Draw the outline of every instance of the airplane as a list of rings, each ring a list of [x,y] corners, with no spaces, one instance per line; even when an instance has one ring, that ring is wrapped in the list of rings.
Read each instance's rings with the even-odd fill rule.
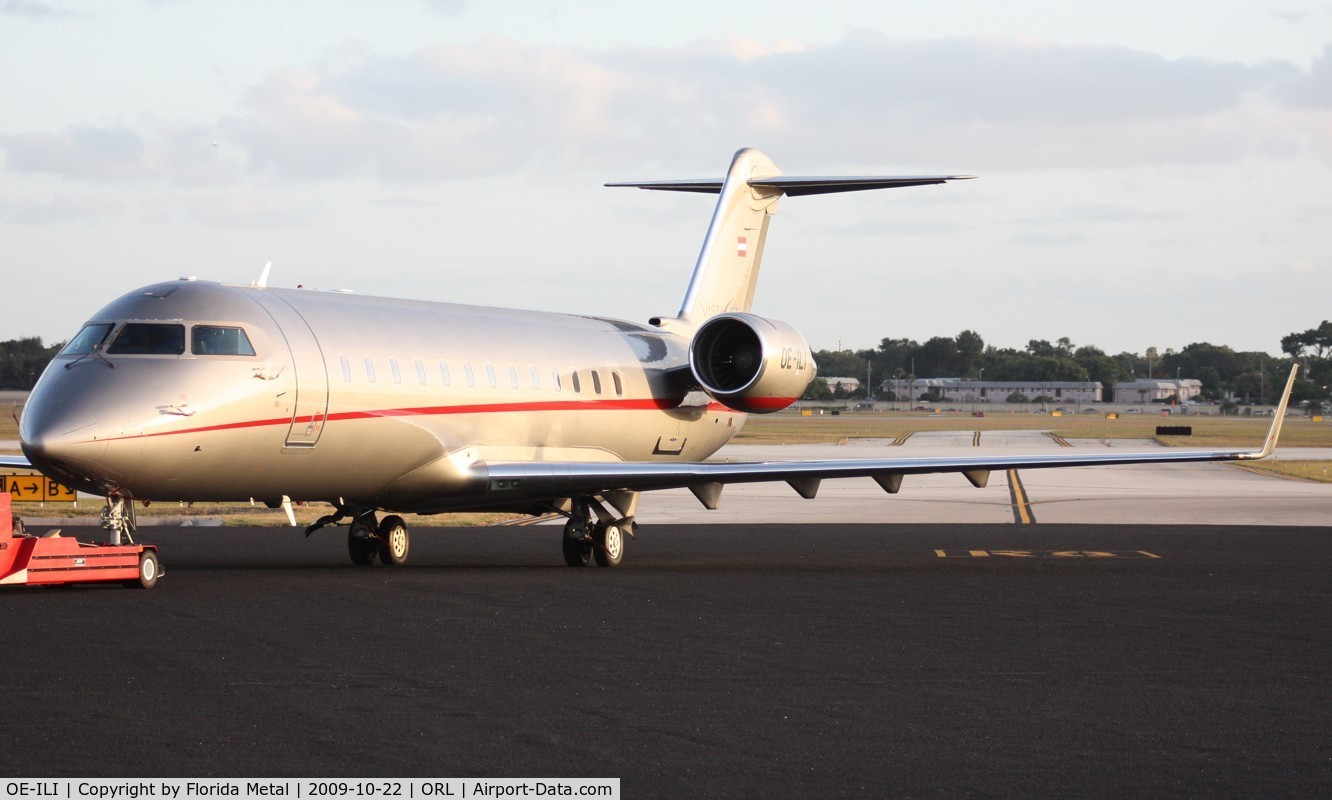
[[[253,285],[232,285],[186,278],[135,289],[98,311],[55,357],[32,390],[20,421],[21,456],[0,456],[0,466],[30,467],[79,490],[107,498],[102,519],[115,544],[135,531],[133,501],[262,501],[289,509],[291,498],[329,503],[334,509],[305,532],[346,522],[349,557],[357,565],[407,563],[411,539],[401,513],[494,511],[563,516],[562,555],[569,567],[621,565],[641,492],[685,487],[713,510],[726,484],[781,480],[810,500],[825,479],[867,477],[894,494],[909,474],[960,473],[981,489],[993,470],[1121,464],[1260,459],[1274,451],[1294,379],[1293,369],[1263,447],[1255,450],[1165,450],[1161,452],[905,458],[734,463],[706,461],[739,432],[749,414],[773,413],[794,403],[817,374],[810,347],[794,327],[751,311],[770,219],[782,197],[943,184],[971,176],[785,177],[765,154],[748,148],[736,152],[724,179],[612,183],[607,186],[719,195],[679,312],[639,323],[599,317],[364,296],[354,293],[268,287],[268,267]]]

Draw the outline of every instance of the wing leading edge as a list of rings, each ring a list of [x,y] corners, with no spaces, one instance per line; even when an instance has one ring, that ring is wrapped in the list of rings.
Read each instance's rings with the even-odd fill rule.
[[[30,462],[25,456],[18,456],[0,455],[0,467],[8,468],[29,469],[35,469]]]
[[[475,477],[485,480],[493,496],[553,497],[584,494],[690,488],[708,508],[715,508],[723,485],[733,483],[786,481],[804,498],[814,498],[821,480],[870,476],[889,493],[897,493],[905,475],[936,473],[961,473],[976,487],[985,487],[990,472],[997,470],[1160,463],[1255,460],[1269,456],[1275,449],[1298,367],[1293,368],[1262,449],[1243,450],[1169,450],[1155,453],[1065,454],[985,457],[949,457],[783,462],[716,462],[694,463],[618,462],[603,463],[553,462],[481,463],[472,466]]]

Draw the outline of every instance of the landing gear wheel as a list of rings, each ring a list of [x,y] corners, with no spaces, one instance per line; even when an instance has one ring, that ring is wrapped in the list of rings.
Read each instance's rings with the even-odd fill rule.
[[[621,563],[624,555],[625,537],[625,531],[620,522],[598,524],[594,530],[594,536],[595,546],[593,551],[596,563],[600,567],[615,567]]]
[[[566,565],[572,567],[587,567],[591,561],[594,547],[588,536],[588,525],[586,521],[571,519],[565,526],[562,538],[563,554]]]
[[[144,550],[140,555],[138,569],[138,579],[125,582],[128,587],[140,587],[146,589],[151,589],[156,585],[161,574],[160,563],[156,553],[151,550]]]
[[[400,516],[388,516],[380,523],[378,531],[378,546],[380,559],[386,566],[401,566],[406,563],[410,545],[408,529],[404,520]]]
[[[12,515],[12,532],[14,536],[22,536],[26,534],[26,528],[22,519],[16,515]]]
[[[372,522],[359,517],[350,524],[348,532],[348,547],[350,558],[354,564],[363,566],[373,564],[377,555],[378,549]]]

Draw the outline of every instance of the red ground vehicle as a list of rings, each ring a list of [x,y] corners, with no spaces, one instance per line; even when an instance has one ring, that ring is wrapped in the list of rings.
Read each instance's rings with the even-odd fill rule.
[[[12,499],[8,493],[0,493],[0,585],[32,585],[86,582],[119,582],[132,587],[153,588],[162,574],[155,546],[138,544],[120,545],[92,544],[61,536],[58,531],[41,536],[29,535],[14,530],[16,518],[12,514]]]

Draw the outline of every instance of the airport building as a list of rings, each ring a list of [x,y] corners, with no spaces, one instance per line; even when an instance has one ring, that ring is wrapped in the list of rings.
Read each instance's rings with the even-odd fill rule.
[[[1114,384],[1114,402],[1121,404],[1138,404],[1160,402],[1175,396],[1181,404],[1189,402],[1203,393],[1201,381],[1194,379],[1172,380],[1156,379],[1142,379]]]
[[[836,394],[840,391],[848,395],[853,393],[859,389],[861,383],[857,378],[847,377],[828,377],[824,379],[829,389]]]
[[[881,390],[894,392],[900,400],[914,402],[922,396],[932,391],[944,401],[955,402],[1006,402],[1011,395],[1018,394],[1032,400],[1041,397],[1051,398],[1055,402],[1102,402],[1102,384],[1094,381],[979,381],[956,378],[936,378],[932,379],[889,379],[881,384]]]

